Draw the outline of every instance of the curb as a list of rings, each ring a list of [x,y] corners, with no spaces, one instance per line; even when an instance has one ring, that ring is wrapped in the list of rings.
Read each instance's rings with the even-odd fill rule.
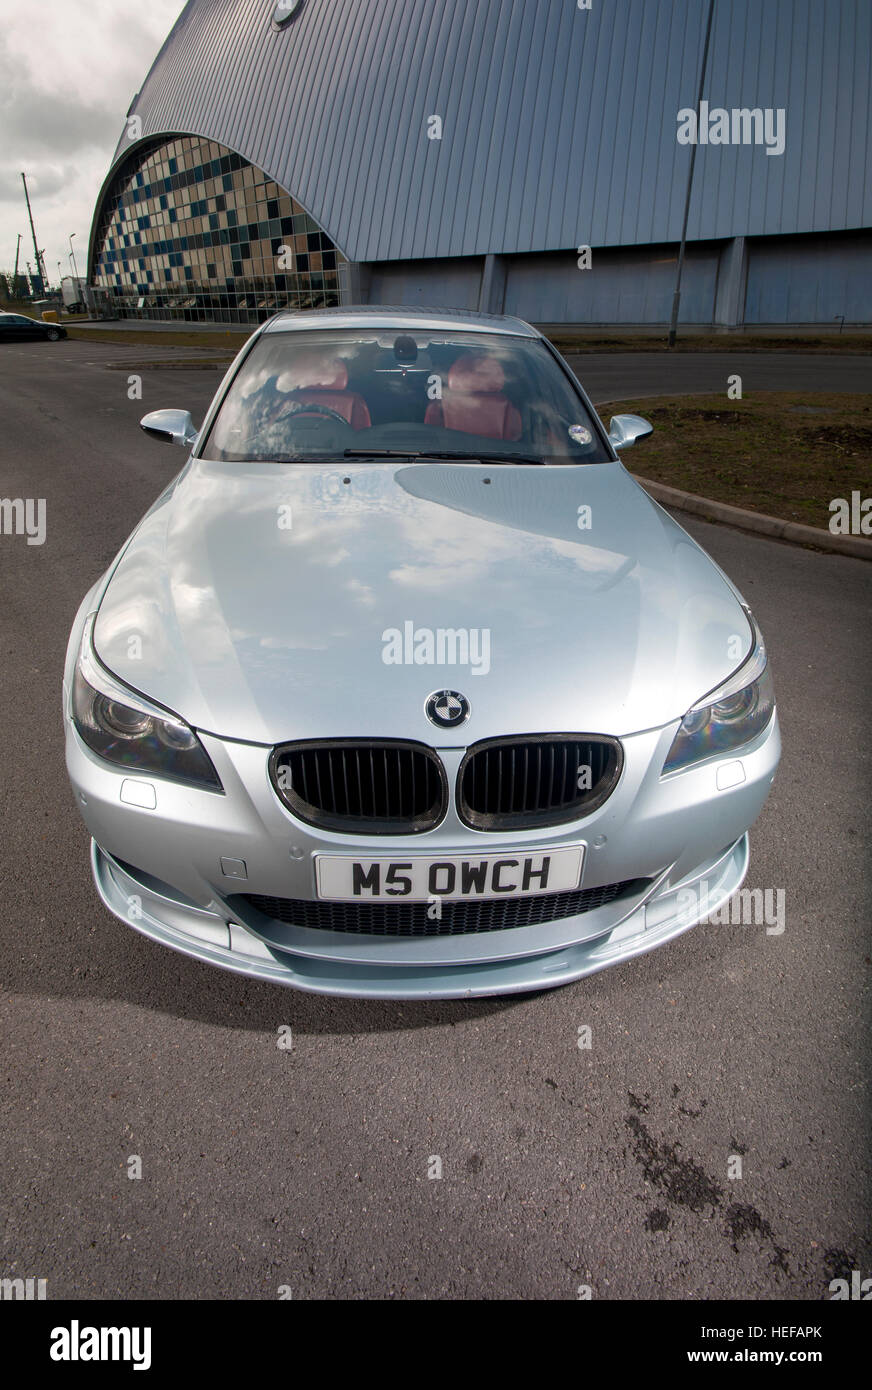
[[[836,534],[803,524],[792,522],[709,499],[632,474],[633,478],[659,503],[703,518],[795,544],[872,561],[872,541],[853,535]]]

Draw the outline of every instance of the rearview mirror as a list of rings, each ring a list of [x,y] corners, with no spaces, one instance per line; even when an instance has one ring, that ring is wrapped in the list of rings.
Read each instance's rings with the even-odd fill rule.
[[[193,446],[198,436],[198,432],[194,426],[190,411],[172,408],[168,408],[151,412],[142,418],[139,426],[151,437],[164,442],[185,446]]]
[[[609,425],[608,438],[615,450],[629,447],[637,440],[653,432],[653,426],[642,417],[631,414],[622,414],[611,418]]]

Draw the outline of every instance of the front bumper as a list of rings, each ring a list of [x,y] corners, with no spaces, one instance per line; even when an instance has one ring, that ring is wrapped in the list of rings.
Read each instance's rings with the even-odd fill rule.
[[[116,916],[143,933],[186,954],[233,971],[314,992],[361,997],[440,998],[506,994],[559,986],[663,944],[711,913],[741,886],[748,864],[747,831],[764,803],[781,754],[777,719],[738,757],[715,759],[662,779],[660,772],[676,725],[624,738],[625,762],[620,784],[603,806],[580,822],[551,829],[500,834],[471,831],[451,812],[437,829],[412,838],[378,837],[378,841],[322,831],[298,822],[277,798],[269,781],[267,748],[200,735],[225,788],[225,795],[123,773],[87,750],[67,719],[67,765],[79,809],[91,833],[93,874],[102,901]],[[384,937],[276,925],[243,908],[241,894],[315,900],[315,856],[326,853],[377,856],[475,854],[582,844],[586,848],[582,884],[585,889],[641,878],[652,880],[644,892],[578,915],[537,925],[451,936]],[[439,749],[452,786],[464,749]]]
[[[715,861],[701,867],[698,873],[668,888],[662,887],[611,929],[593,938],[560,949],[510,959],[394,966],[272,949],[225,913],[205,910],[184,902],[125,870],[92,840],[91,859],[95,882],[102,901],[115,915],[145,935],[184,954],[234,972],[315,993],[367,998],[460,998],[510,994],[557,987],[650,950],[684,932],[729,899],[742,884],[749,860],[747,833]],[[561,925],[585,922],[593,913],[581,918],[562,919]]]

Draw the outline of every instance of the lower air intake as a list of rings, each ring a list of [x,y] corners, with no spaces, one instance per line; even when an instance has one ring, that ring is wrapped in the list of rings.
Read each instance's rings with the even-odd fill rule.
[[[428,903],[351,903],[285,899],[259,895],[234,895],[227,900],[244,921],[246,906],[274,921],[317,930],[391,937],[424,937],[449,936],[497,931],[547,923],[588,912],[625,898],[629,900],[646,892],[654,880],[642,878],[588,889],[494,900],[441,902],[441,920],[428,919]]]

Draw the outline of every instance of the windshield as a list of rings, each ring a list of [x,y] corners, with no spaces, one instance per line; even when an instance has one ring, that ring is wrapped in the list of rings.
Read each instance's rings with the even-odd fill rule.
[[[461,458],[557,464],[604,462],[610,457],[580,394],[541,341],[502,334],[375,328],[266,332],[257,341],[232,382],[199,455],[204,459],[228,462],[284,462],[379,456]]]

